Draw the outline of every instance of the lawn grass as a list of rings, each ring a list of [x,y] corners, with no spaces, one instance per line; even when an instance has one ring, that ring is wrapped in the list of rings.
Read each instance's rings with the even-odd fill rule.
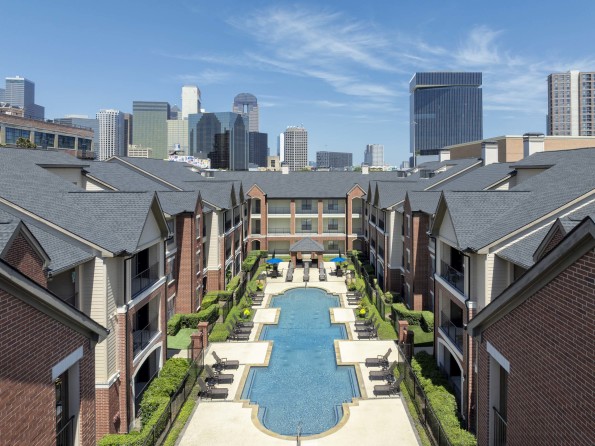
[[[416,347],[422,347],[433,346],[434,338],[433,332],[425,332],[420,326],[416,325],[408,325],[408,330],[414,331],[414,343]]]
[[[190,335],[198,330],[194,328],[183,328],[174,336],[167,336],[167,347],[170,349],[176,349],[180,350],[187,349],[190,345],[191,340]]]

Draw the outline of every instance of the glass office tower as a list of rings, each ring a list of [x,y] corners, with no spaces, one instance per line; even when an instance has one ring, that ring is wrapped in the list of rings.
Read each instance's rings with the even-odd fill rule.
[[[482,112],[482,72],[429,72],[415,74],[410,82],[410,152],[415,155],[437,155],[441,149],[447,146],[483,139]]]
[[[133,117],[134,121],[133,132],[133,140],[135,145],[140,146],[145,149],[149,148],[152,149],[152,158],[161,159],[166,159],[169,154],[168,139],[168,130],[167,121],[170,116],[170,105],[166,102],[133,101]]]
[[[207,113],[189,114],[188,119],[188,126],[190,154],[201,159],[207,158],[211,159],[211,167],[215,169],[242,170],[248,170],[249,154],[248,118],[239,114],[227,112]]]

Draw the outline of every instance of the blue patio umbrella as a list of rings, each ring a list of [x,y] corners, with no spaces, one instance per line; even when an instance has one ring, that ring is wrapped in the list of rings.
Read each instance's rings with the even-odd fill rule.
[[[343,257],[339,256],[332,259],[331,258],[331,262],[337,263],[341,263],[346,261],[347,259]]]
[[[282,260],[278,258],[273,258],[266,260],[266,263],[269,264],[278,264],[282,262]]]

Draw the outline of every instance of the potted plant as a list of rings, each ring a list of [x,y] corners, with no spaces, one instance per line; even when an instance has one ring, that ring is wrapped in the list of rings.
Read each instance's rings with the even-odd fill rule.
[[[244,319],[249,319],[251,315],[251,310],[249,308],[245,308],[241,313],[241,317]]]

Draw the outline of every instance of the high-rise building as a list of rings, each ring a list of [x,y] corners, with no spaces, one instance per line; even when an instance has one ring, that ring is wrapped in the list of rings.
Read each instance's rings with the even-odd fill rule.
[[[209,158],[211,162],[211,167],[215,169],[242,170],[248,170],[249,152],[248,118],[239,114],[230,112],[221,112],[219,113],[206,113],[190,114],[188,118],[189,154],[202,159]]]
[[[257,98],[253,95],[249,93],[239,93],[234,99],[232,111],[239,114],[246,115],[249,119],[249,132],[259,132],[259,111],[257,102]]]
[[[277,156],[279,159],[279,163],[283,163],[284,161],[284,133],[280,133],[278,137],[277,138]]]
[[[415,155],[437,155],[442,147],[482,139],[482,72],[417,72],[410,81],[410,152]]]
[[[175,148],[179,146],[179,149],[183,151],[185,154],[189,154],[188,133],[188,119],[171,119],[167,121],[168,133],[168,150],[171,151]]]
[[[4,100],[5,94],[5,89],[1,88],[0,89],[0,102],[5,102],[5,98]]]
[[[184,119],[182,117],[182,113],[178,106],[176,105],[174,105],[170,110],[170,115],[169,119],[172,120]]]
[[[553,73],[548,76],[548,102],[547,135],[570,136],[595,136],[595,72],[588,72],[570,71],[565,73]]]
[[[125,144],[126,150],[127,150],[129,146],[133,144],[133,115],[129,113],[124,113],[124,126],[125,140]]]
[[[98,119],[90,118],[86,115],[67,115],[63,118],[58,118],[54,119],[54,122],[60,124],[80,127],[89,128],[93,130],[93,135],[92,150],[95,154],[96,158],[100,157],[99,156],[99,123]]]
[[[96,116],[99,123],[99,153],[97,158],[101,161],[109,158],[113,156],[126,156],[125,141],[124,116],[123,113],[117,110],[109,109],[99,111]]]
[[[186,85],[182,87],[182,110],[181,119],[187,119],[190,114],[196,114],[201,112],[201,93],[198,87],[194,85]]]
[[[269,155],[268,144],[268,133],[253,132],[249,132],[249,163],[254,164],[260,167],[267,167],[267,156]]]
[[[307,130],[302,127],[297,127],[289,126],[284,133],[284,161],[289,168],[290,171],[300,170],[308,166],[308,137]]]
[[[7,102],[14,106],[20,107],[24,109],[24,117],[43,120],[45,116],[45,110],[42,106],[35,104],[35,85],[33,81],[17,76],[15,77],[7,77],[5,81],[6,83],[4,93],[4,102]]]
[[[163,102],[133,101],[133,108],[134,123],[133,132],[133,141],[136,146],[152,149],[152,157],[158,159],[166,159],[168,156],[168,132],[167,121],[170,115],[170,103]]]
[[[364,154],[364,164],[371,166],[384,166],[384,146],[381,144],[367,144]]]
[[[346,152],[318,151],[316,154],[316,167],[319,168],[340,169],[342,170],[349,167],[352,167],[353,163],[352,159],[353,155],[352,153]]]

